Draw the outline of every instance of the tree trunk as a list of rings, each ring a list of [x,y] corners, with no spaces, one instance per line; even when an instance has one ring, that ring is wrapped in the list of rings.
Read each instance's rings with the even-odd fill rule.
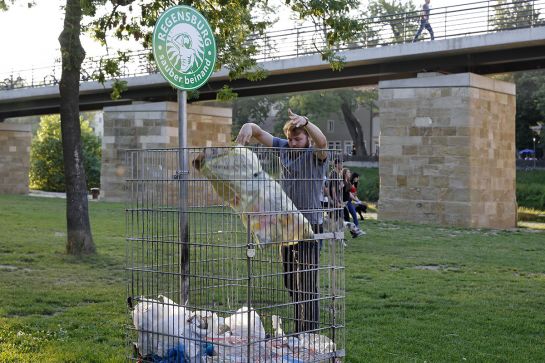
[[[95,246],[93,240],[89,221],[86,176],[83,164],[81,133],[79,111],[79,81],[81,65],[85,56],[84,50],[80,42],[80,33],[82,14],[80,0],[66,0],[64,27],[59,39],[61,48],[62,66],[62,73],[59,86],[60,94],[60,105],[61,127],[66,188],[67,243],[66,250],[68,254],[76,255],[91,254],[95,252]]]
[[[353,113],[348,103],[343,101],[341,105],[341,109],[343,114],[344,120],[346,124],[354,143],[356,153],[354,154],[358,157],[363,158],[367,158],[368,156],[364,141],[364,134],[361,125],[356,117]]]

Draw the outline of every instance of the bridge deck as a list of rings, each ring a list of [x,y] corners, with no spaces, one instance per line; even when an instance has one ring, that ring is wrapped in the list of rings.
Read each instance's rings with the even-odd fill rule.
[[[382,47],[349,49],[338,53],[345,59],[345,68],[341,71],[332,71],[328,63],[324,61],[316,54],[263,62],[259,64],[269,72],[269,77],[259,82],[252,82],[245,80],[228,81],[227,70],[223,69],[213,74],[208,83],[199,90],[200,100],[214,99],[218,90],[225,84],[229,84],[241,97],[246,96],[377,84],[381,80],[396,79],[414,77],[417,73],[429,71],[449,73],[470,72],[481,74],[488,74],[545,68],[545,27],[534,27],[480,35],[414,43],[391,45]],[[100,109],[105,106],[117,104],[126,104],[135,101],[152,101],[176,100],[176,91],[158,74],[146,75],[126,78],[128,89],[123,95],[123,99],[115,101],[110,99],[111,83],[83,82],[80,89],[80,104],[82,110]],[[59,97],[58,85],[35,88],[24,88],[0,91],[0,120],[9,117],[58,113]]]

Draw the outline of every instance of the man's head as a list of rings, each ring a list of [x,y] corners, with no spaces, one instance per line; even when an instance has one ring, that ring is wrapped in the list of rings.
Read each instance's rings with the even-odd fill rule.
[[[334,166],[336,170],[340,172],[341,170],[342,172],[343,166],[343,162],[341,160],[337,159],[335,159],[334,162]]]
[[[426,4],[429,4],[430,2],[430,0],[425,0]]]
[[[304,127],[295,127],[292,121],[288,121],[284,126],[283,130],[286,137],[287,137],[288,143],[290,148],[306,148],[310,147],[310,139],[308,133]]]

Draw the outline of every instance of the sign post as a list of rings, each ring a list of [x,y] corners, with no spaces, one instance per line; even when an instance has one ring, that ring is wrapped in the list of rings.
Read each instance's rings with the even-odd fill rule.
[[[181,247],[180,276],[180,304],[186,304],[188,300],[189,282],[188,276],[189,268],[189,258],[187,216],[187,179],[189,171],[188,165],[187,134],[187,91],[197,89],[206,83],[214,71],[216,58],[216,45],[212,30],[209,24],[202,14],[190,6],[181,5],[170,7],[160,15],[154,28],[152,42],[153,55],[158,68],[163,77],[174,87],[178,90],[179,148],[179,171],[176,176],[179,181],[179,240]]]

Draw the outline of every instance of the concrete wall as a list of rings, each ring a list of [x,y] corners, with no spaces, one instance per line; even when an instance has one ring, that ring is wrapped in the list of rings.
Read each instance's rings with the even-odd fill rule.
[[[125,157],[127,149],[133,149],[173,148],[178,147],[178,108],[177,103],[169,102],[157,102],[104,108],[104,133],[102,149],[101,186],[101,199],[113,201],[121,201],[126,200],[128,195],[125,189],[127,174]],[[222,108],[194,105],[188,105],[187,143],[188,147],[223,146],[230,144],[231,140],[232,110],[228,108]]]
[[[470,227],[512,228],[516,226],[515,157],[515,85],[467,73],[454,75],[434,75],[413,79],[379,82],[379,96],[381,127],[380,148],[380,174],[381,182],[379,208],[379,218],[383,220],[399,220],[423,223]]]
[[[0,194],[27,194],[29,190],[30,147],[32,136],[31,125],[24,125],[0,123]]]

